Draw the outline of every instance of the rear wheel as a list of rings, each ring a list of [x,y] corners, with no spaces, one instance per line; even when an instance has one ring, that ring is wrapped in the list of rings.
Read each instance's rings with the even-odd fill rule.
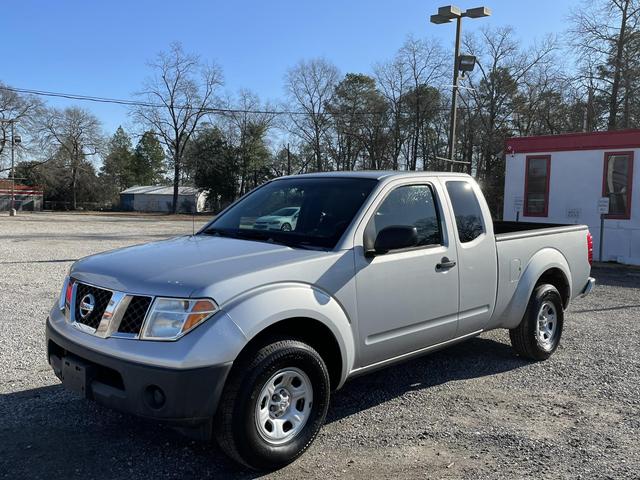
[[[216,418],[214,433],[222,450],[235,460],[253,469],[268,470],[279,468],[293,461],[307,449],[315,438],[325,419],[328,407],[330,388],[328,371],[320,355],[309,345],[294,339],[280,339],[272,342],[244,356],[234,366],[224,390]]]
[[[281,226],[281,230],[284,231],[291,231],[292,229],[291,225],[289,223],[285,223]]]
[[[509,331],[512,345],[516,353],[525,358],[533,360],[544,360],[550,357],[557,348],[562,335],[564,315],[562,299],[558,291],[553,285],[543,284],[536,287],[530,299],[525,315],[517,327]]]

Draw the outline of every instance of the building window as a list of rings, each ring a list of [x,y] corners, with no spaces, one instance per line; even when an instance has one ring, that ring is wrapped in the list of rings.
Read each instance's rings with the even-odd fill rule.
[[[630,215],[632,188],[633,172],[633,152],[606,152],[604,162],[603,189],[602,196],[610,198],[609,209],[609,214],[605,218],[624,219],[629,219]]]
[[[526,158],[525,187],[524,212],[524,216],[535,216],[546,217],[548,213],[549,187],[550,171],[550,156],[531,156]]]

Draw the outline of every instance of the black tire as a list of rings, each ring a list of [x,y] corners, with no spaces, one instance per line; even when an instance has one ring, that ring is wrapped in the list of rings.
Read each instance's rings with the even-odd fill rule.
[[[564,313],[562,299],[558,291],[552,284],[540,284],[534,289],[526,311],[519,325],[515,328],[509,330],[512,347],[518,355],[524,358],[536,361],[546,360],[553,354],[559,345],[563,329]],[[538,317],[545,303],[555,313],[554,332],[546,342],[538,333]]]
[[[220,401],[214,424],[214,434],[221,449],[234,460],[254,470],[273,470],[284,466],[295,460],[310,446],[324,422],[329,404],[330,390],[330,381],[326,366],[320,355],[309,345],[294,339],[277,339],[245,355],[234,364]],[[282,444],[274,445],[263,439],[258,430],[255,419],[255,410],[262,388],[277,371],[287,368],[296,368],[305,373],[310,381],[313,389],[313,399],[306,423],[296,435]]]
[[[282,227],[281,225],[281,230],[283,231],[287,231],[287,232],[292,230],[292,228],[290,224],[288,223],[283,223]]]

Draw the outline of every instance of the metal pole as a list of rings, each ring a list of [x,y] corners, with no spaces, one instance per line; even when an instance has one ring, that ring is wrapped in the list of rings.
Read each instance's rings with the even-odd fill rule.
[[[452,100],[450,122],[449,142],[448,151],[448,156],[450,160],[454,160],[455,151],[456,131],[458,88],[458,78],[459,72],[458,63],[460,47],[461,33],[462,17],[457,17],[456,22],[456,36],[455,45],[453,81]],[[451,162],[450,167],[450,171],[453,171],[454,163]]]
[[[287,145],[287,175],[291,175],[291,165],[290,150],[290,146],[288,142]]]
[[[600,225],[600,231],[599,252],[599,261],[602,262],[603,260],[603,253],[604,233],[604,221],[605,217],[604,214],[601,214]]]
[[[12,121],[10,122],[11,128],[11,175],[12,179],[11,186],[11,196],[10,213],[9,211],[10,216],[15,215],[15,180],[14,161],[15,139],[14,122]]]

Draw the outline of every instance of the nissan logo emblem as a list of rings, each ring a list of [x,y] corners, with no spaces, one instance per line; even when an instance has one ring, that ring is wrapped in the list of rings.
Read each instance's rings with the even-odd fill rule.
[[[95,307],[95,297],[91,294],[86,294],[80,301],[79,309],[80,317],[83,319],[85,319],[91,314]]]

